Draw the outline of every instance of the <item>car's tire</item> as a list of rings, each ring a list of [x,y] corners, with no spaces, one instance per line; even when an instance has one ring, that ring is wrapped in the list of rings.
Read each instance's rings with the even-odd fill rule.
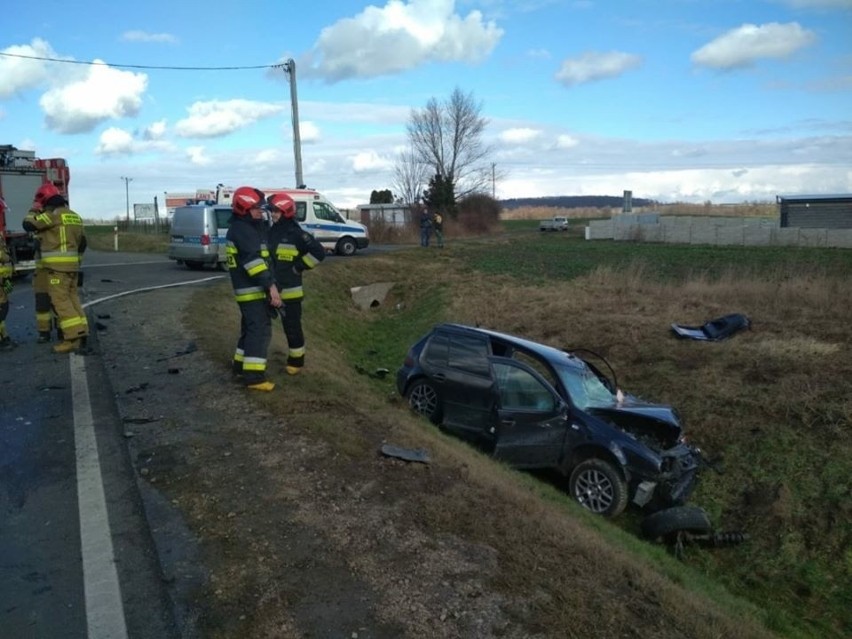
[[[580,463],[572,470],[569,480],[569,493],[581,505],[595,513],[607,517],[613,517],[623,512],[626,507],[628,498],[626,481],[618,470],[610,463],[602,459],[590,458]]]
[[[693,506],[679,506],[661,510],[646,517],[641,524],[642,535],[653,541],[669,541],[680,532],[688,532],[692,534],[707,534],[713,531],[707,514],[703,509]]]
[[[336,251],[339,255],[344,256],[350,256],[356,254],[357,246],[353,238],[345,237],[339,240],[336,246]]]
[[[413,383],[406,393],[406,397],[408,404],[412,411],[419,415],[426,417],[434,424],[439,424],[442,416],[442,405],[440,396],[432,383],[424,378]]]
[[[188,269],[193,270],[201,270],[203,267],[203,263],[198,261],[185,261],[185,264]]]

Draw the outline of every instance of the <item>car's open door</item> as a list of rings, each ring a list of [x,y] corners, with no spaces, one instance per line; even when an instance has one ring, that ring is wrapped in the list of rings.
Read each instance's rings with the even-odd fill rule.
[[[538,373],[530,367],[518,361],[500,357],[491,357],[491,367],[498,398],[496,413],[496,422],[493,426],[494,456],[516,467],[534,468],[555,467],[559,462],[569,422],[567,418],[567,408],[554,388]]]

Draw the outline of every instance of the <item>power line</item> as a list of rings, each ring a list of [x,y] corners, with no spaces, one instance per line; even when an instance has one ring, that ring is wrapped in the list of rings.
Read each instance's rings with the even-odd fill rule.
[[[285,63],[279,63],[263,65],[212,67],[174,66],[140,65],[61,59],[38,56],[0,52],[0,56],[60,63],[84,65],[100,65],[117,68],[124,68],[150,70],[206,71],[256,70],[261,69],[279,68],[284,67]]]

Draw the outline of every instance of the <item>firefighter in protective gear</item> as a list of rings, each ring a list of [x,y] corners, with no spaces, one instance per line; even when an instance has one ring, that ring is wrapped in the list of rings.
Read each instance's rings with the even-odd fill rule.
[[[227,263],[236,300],[241,313],[241,331],[233,359],[234,373],[241,376],[248,389],[270,391],[276,386],[266,376],[268,347],[271,340],[270,306],[277,308],[281,306],[281,300],[272,273],[267,262],[269,254],[266,244],[265,198],[261,191],[252,187],[240,187],[232,194],[232,216],[226,238]]]
[[[322,245],[310,234],[301,228],[295,218],[296,210],[294,200],[284,193],[271,195],[268,200],[271,215],[273,223],[269,231],[269,247],[273,260],[275,276],[284,310],[282,321],[284,331],[288,344],[288,356],[286,370],[289,375],[297,375],[304,365],[305,353],[305,341],[301,323],[303,291],[302,280],[303,271],[313,269],[325,258],[325,251]]]
[[[59,329],[64,340],[53,348],[54,352],[67,353],[78,350],[88,335],[88,321],[79,299],[78,286],[78,274],[80,269],[81,255],[86,243],[83,222],[79,215],[68,208],[66,200],[52,183],[44,183],[36,192],[31,210],[22,222],[25,230],[37,233],[41,252],[41,263],[46,275],[50,302],[57,317]]]
[[[12,279],[13,269],[10,257],[6,247],[4,235],[0,232],[0,351],[10,350],[16,346],[6,332],[5,321],[7,317],[9,308],[9,302],[8,295],[12,289]],[[1,198],[0,200],[0,206],[3,206]]]

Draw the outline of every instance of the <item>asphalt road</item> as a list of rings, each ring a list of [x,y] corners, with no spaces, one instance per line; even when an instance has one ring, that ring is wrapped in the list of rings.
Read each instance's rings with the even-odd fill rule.
[[[163,257],[90,251],[86,254],[84,295],[93,335],[86,353],[60,356],[51,352],[51,344],[36,344],[32,291],[29,278],[17,281],[10,299],[9,333],[19,345],[14,351],[0,353],[0,636],[23,638],[147,638],[178,637],[174,611],[166,588],[124,439],[124,431],[99,349],[94,323],[110,299],[149,287],[181,285],[197,286],[226,276],[212,271],[188,272]]]

